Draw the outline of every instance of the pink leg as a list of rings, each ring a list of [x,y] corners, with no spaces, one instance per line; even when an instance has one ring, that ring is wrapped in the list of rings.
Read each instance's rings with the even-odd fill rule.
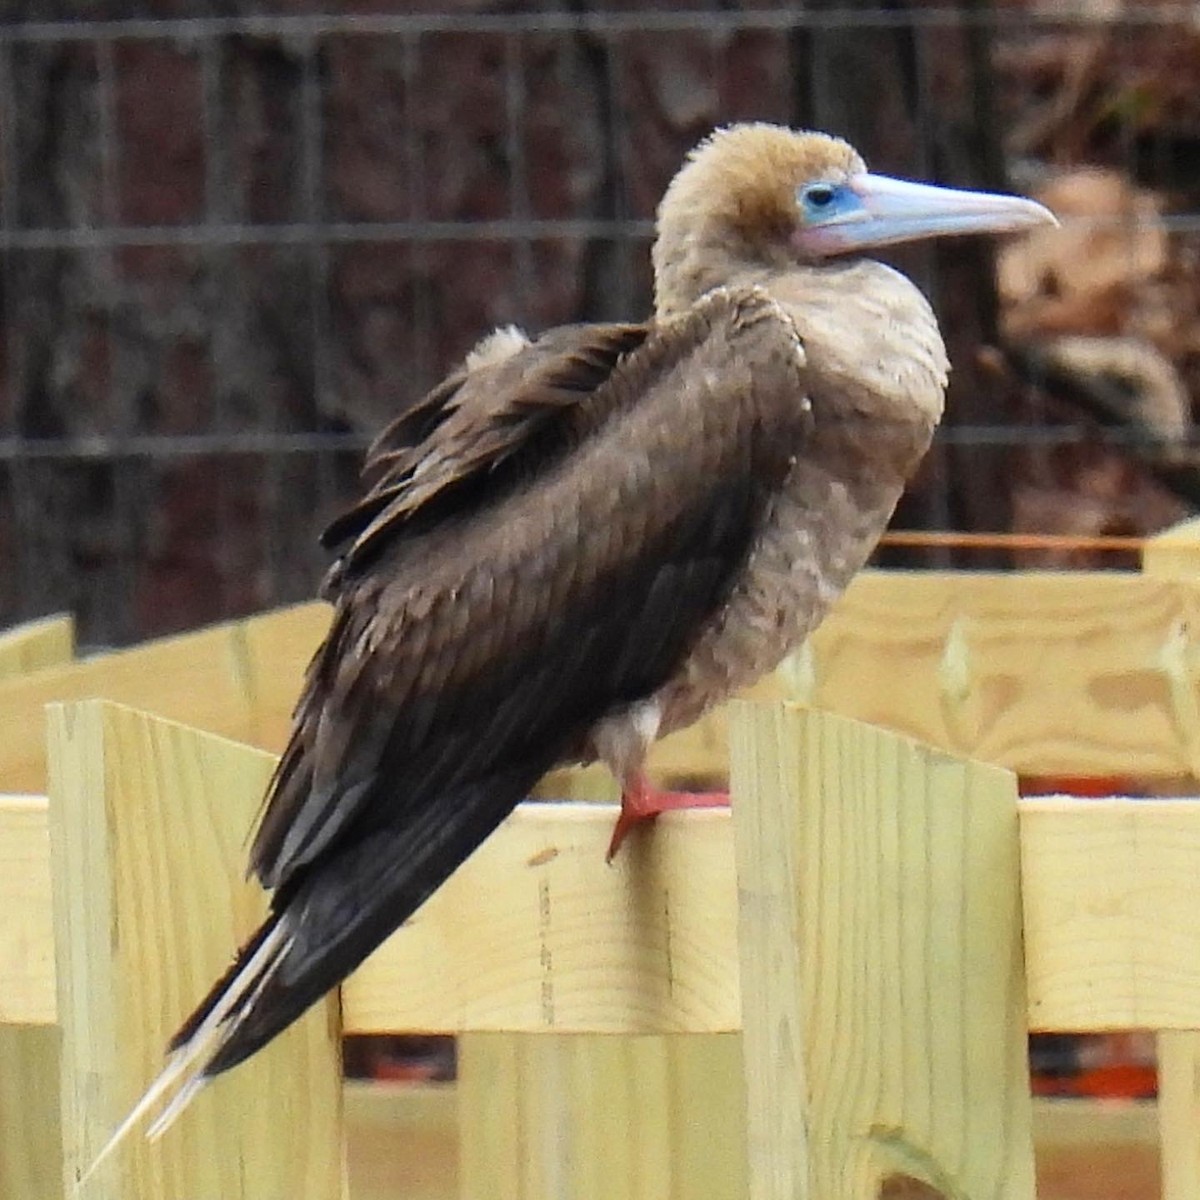
[[[639,772],[627,781],[622,793],[620,814],[616,823],[606,858],[610,864],[629,832],[639,824],[653,819],[661,813],[681,809],[729,806],[729,794],[724,792],[698,793],[659,791],[651,786],[643,773]]]

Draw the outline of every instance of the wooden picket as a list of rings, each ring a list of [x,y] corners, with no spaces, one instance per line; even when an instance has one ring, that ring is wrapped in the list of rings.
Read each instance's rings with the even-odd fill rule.
[[[1032,1197],[1028,1090],[1021,1071],[1024,1030],[1159,1029],[1164,1200],[1193,1200],[1200,1177],[1200,1122],[1195,1109],[1200,1013],[1200,812],[1195,801],[1017,801],[1011,771],[1133,776],[1186,788],[1200,761],[1200,662],[1192,641],[1200,612],[1200,538],[1186,525],[1147,552],[1145,573],[865,574],[807,648],[758,692],[841,713],[761,706],[735,716],[736,827],[719,811],[665,819],[610,870],[602,858],[612,811],[594,806],[528,805],[342,988],[344,1029],[464,1031],[457,1097],[461,1196],[617,1198],[882,1197],[908,1177],[945,1196]],[[0,799],[0,1035],[64,1037],[63,1139],[68,1180],[155,1065],[164,1032],[224,959],[262,902],[240,879],[242,843],[308,657],[327,620],[315,604],[69,666],[70,638],[0,686],[0,786],[35,796]],[[269,1055],[213,1088],[172,1140],[117,1161],[83,1195],[342,1195],[345,1124],[334,1027],[319,1013],[298,1030],[286,1069]],[[728,711],[662,745],[654,769],[665,780],[720,781],[727,771]],[[12,1106],[38,1089],[7,1060],[0,1072],[0,1181],[15,1200],[60,1200],[61,1190],[14,1154]],[[542,794],[586,797],[611,789],[595,771],[552,776]],[[243,1119],[245,1139],[230,1156],[229,1132],[245,1112],[270,1114],[271,1128]],[[52,702],[50,806],[41,707]],[[164,716],[260,747],[259,751],[162,720]],[[87,701],[100,695],[156,714]]]

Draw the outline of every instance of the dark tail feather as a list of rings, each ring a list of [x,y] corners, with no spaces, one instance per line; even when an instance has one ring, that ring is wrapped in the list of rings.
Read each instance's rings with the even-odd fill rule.
[[[202,1022],[218,1004],[223,996],[235,986],[238,976],[278,923],[278,914],[272,914],[256,931],[251,938],[238,952],[231,966],[216,982],[188,1019],[172,1037],[168,1044],[168,1052],[174,1052],[191,1039]]]
[[[173,1097],[151,1126],[148,1135],[156,1138],[167,1129],[203,1087],[209,1076],[207,1066],[213,1054],[236,1027],[244,1013],[251,1011],[256,1000],[283,960],[289,944],[285,917],[272,917],[256,934],[231,972],[227,973],[221,989],[212,993],[204,1008],[189,1022],[190,1032],[185,1039],[174,1039],[166,1065],[130,1112],[113,1133],[79,1180],[80,1186],[121,1145],[143,1118],[173,1092]]]
[[[210,1078],[236,1065],[265,1045],[357,967],[384,939],[409,918],[506,817],[547,769],[540,761],[439,797],[410,818],[402,827],[382,829],[307,872],[283,904],[280,920],[289,932],[287,948],[278,967],[230,1029],[203,1071]],[[185,1039],[199,1020],[193,1016],[180,1032]]]
[[[173,1096],[149,1129],[152,1138],[165,1131],[211,1078],[240,1063],[280,1033],[356,967],[427,899],[505,818],[551,764],[538,759],[478,783],[467,784],[407,814],[403,825],[383,828],[306,871],[303,878],[277,891],[271,915],[238,954],[234,963],[171,1040],[167,1064],[88,1169],[85,1178],[123,1142],[145,1115],[169,1096]]]

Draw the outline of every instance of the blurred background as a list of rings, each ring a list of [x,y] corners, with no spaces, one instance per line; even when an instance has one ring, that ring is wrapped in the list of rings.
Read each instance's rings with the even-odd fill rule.
[[[1028,191],[1056,209],[1064,227],[997,247],[981,239],[910,248],[894,257],[934,299],[954,364],[947,422],[893,524],[899,530],[1065,535],[1060,541],[974,545],[918,539],[882,547],[877,560],[894,566],[1135,566],[1137,539],[1200,508],[1200,469],[1192,429],[1200,360],[1200,8],[1167,0],[887,0],[883,4],[584,0],[559,5],[456,0],[418,2],[0,0],[0,627],[60,609],[75,613],[83,649],[115,646],[312,596],[325,564],[316,533],[353,492],[361,453],[379,427],[416,400],[492,326],[643,317],[650,311],[649,245],[656,202],[687,150],[716,124],[758,118],[844,134],[878,170],[957,185]],[[1036,1085],[1043,1093],[1150,1094],[1156,1087],[1148,1039],[1037,1038]],[[451,1043],[395,1039],[348,1046],[351,1072],[444,1078],[454,1072]]]
[[[717,123],[756,118],[822,128],[850,137],[876,169],[955,184],[1028,190],[1057,209],[1065,227],[997,250],[985,241],[951,242],[896,256],[933,296],[955,364],[947,425],[894,525],[903,529],[1135,535],[1163,527],[1200,504],[1190,425],[1200,373],[1200,92],[1200,19],[1193,6],[1158,0],[890,0],[886,3],[658,3],[386,3],[0,0],[0,627],[54,610],[73,610],[85,648],[115,645],[312,596],[324,564],[315,534],[353,489],[360,452],[380,425],[415,400],[491,326],[644,317],[650,306],[648,250],[656,201],[687,149]],[[1083,543],[1065,548],[885,547],[883,561],[944,566],[1129,565],[1133,557]]]

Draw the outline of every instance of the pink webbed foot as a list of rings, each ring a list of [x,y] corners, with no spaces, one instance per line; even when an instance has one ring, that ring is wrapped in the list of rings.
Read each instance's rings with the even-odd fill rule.
[[[710,792],[700,793],[661,791],[652,787],[643,775],[639,774],[623,788],[620,813],[613,832],[606,858],[610,864],[630,831],[640,824],[652,820],[663,812],[685,809],[728,806],[730,802],[728,792]]]

